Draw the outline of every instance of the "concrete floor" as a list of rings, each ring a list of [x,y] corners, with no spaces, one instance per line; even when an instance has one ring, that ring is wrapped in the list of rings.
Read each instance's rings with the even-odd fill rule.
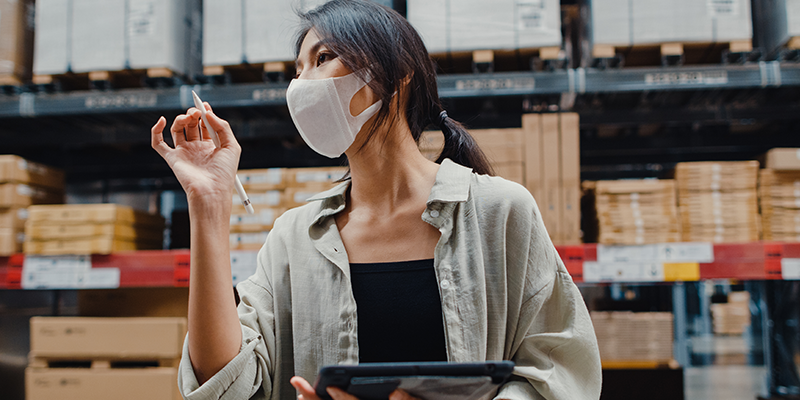
[[[685,369],[685,390],[686,400],[755,400],[756,396],[765,394],[765,368],[761,366],[729,365],[715,365],[703,367],[693,367]]]

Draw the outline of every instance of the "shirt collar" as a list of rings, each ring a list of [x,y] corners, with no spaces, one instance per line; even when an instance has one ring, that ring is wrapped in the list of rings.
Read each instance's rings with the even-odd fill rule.
[[[437,173],[435,182],[428,199],[427,204],[439,202],[444,203],[464,202],[468,199],[472,169],[458,164],[448,159],[443,160]],[[314,219],[314,224],[326,217],[336,214],[344,208],[347,191],[351,185],[349,180],[331,189],[320,193],[308,199],[308,201],[322,201],[319,213]]]

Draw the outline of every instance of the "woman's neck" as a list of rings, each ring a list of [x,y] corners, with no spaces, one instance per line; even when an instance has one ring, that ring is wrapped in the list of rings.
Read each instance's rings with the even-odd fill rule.
[[[367,207],[382,213],[391,213],[409,203],[417,203],[426,201],[434,183],[439,166],[425,158],[420,152],[407,124],[403,121],[393,124],[388,131],[379,131],[361,147],[354,145],[354,151],[348,157],[352,180],[349,207]]]

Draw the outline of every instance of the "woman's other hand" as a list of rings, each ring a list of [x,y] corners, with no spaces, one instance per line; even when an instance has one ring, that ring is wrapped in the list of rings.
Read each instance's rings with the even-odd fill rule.
[[[170,130],[175,148],[170,147],[163,139],[163,132],[167,122],[162,115],[151,130],[152,147],[165,159],[185,191],[190,202],[194,199],[226,197],[232,199],[232,189],[241,151],[241,147],[237,142],[228,123],[214,114],[209,105],[205,103],[208,123],[219,136],[220,145],[217,149],[201,119],[201,111],[192,107],[186,113],[176,117]]]
[[[313,387],[302,377],[294,376],[290,381],[291,383],[299,393],[298,400],[321,400],[316,394]],[[334,387],[328,387],[327,390],[328,394],[335,400],[359,400],[356,397],[349,394],[341,389]],[[390,393],[389,400],[422,400],[408,394],[407,392],[398,389]]]

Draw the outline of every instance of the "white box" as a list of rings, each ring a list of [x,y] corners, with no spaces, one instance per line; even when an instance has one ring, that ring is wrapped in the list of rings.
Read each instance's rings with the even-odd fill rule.
[[[430,52],[467,51],[486,49],[492,50],[562,46],[560,1],[554,0],[511,0],[495,1],[473,0],[407,0],[407,18],[420,34]]]
[[[125,0],[72,0],[71,21],[71,28],[70,61],[72,72],[78,73],[93,71],[113,71],[122,70],[126,68],[125,39],[125,18],[126,4]]]
[[[203,51],[203,66],[234,65],[242,63],[257,63],[283,61],[290,61],[294,59],[294,45],[299,23],[295,10],[306,11],[326,2],[328,0],[203,0],[203,24],[204,28]]]
[[[750,1],[746,0],[676,0],[667,2],[662,0],[591,0],[593,43],[617,46],[655,44],[674,42],[726,42],[752,39],[752,27]]]
[[[128,0],[127,21],[127,34],[129,50],[129,62],[130,68],[137,69],[156,67],[163,67],[184,74],[187,70],[187,60],[189,59],[188,38],[190,28],[187,24],[188,12],[187,2],[180,0]]]
[[[60,74],[68,72],[117,71],[129,68],[140,69],[163,67],[180,74],[189,74],[192,64],[199,63],[190,45],[192,20],[191,15],[195,2],[183,0],[41,0],[36,2],[36,30],[34,50],[34,74],[43,75]]]

